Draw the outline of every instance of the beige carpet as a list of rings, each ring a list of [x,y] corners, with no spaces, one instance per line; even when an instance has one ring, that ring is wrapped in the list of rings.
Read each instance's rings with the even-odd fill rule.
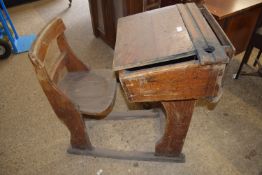
[[[209,110],[204,106],[197,104],[183,151],[186,155],[186,163],[181,164],[149,162],[128,161],[70,155],[66,153],[69,143],[69,133],[56,117],[40,87],[31,64],[28,59],[26,53],[14,55],[8,59],[0,62],[0,175],[60,174],[65,175],[96,174],[100,171],[104,175],[123,175],[127,174],[160,175],[177,175],[262,175],[262,109],[261,105],[262,99],[262,79],[253,77],[242,77],[237,81],[232,79],[232,74],[236,72],[242,54],[235,57],[228,66],[228,70],[225,76],[224,89],[224,94],[221,100],[214,110]],[[68,2],[64,0],[42,0],[37,2],[16,7],[9,10],[14,23],[20,34],[38,33],[47,22],[57,16],[62,16],[67,26],[66,34],[72,47],[83,62],[88,63],[94,68],[111,68],[114,51],[101,41],[93,36],[89,12],[88,0],[73,0],[73,5],[71,9],[67,8]],[[95,145],[126,150],[153,150],[155,142],[159,136],[157,121],[146,119],[124,122],[101,124],[90,127],[91,138]],[[127,110],[127,106],[119,88],[118,96],[115,110]]]

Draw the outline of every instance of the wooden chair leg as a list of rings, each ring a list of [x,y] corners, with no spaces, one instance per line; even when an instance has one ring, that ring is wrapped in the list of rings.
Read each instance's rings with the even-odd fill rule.
[[[180,156],[183,146],[184,142],[190,123],[193,112],[195,101],[196,100],[188,100],[186,101],[182,101],[162,102],[162,104],[166,112],[166,122],[164,134],[162,138],[158,141],[155,147],[155,155],[160,156],[166,156],[171,157]]]
[[[75,110],[71,110],[67,109],[67,111],[65,111],[54,109],[59,119],[65,124],[68,129],[70,133],[70,143],[72,148],[84,150],[89,149],[87,150],[92,150],[93,148],[87,132],[85,123],[80,113],[79,113]]]
[[[82,118],[83,117],[76,119],[72,116],[72,117],[62,121],[65,123],[69,130],[71,134],[71,137],[70,142],[72,147],[79,149],[92,149],[92,145],[87,132],[85,124]]]
[[[43,90],[45,93],[54,111],[59,119],[65,124],[68,129],[70,133],[70,142],[72,147],[78,149],[87,149],[91,150],[92,146],[89,137],[87,133],[85,124],[81,115],[78,111],[73,103],[68,99],[65,96],[61,95],[61,91],[53,91],[54,86],[46,76],[47,76],[46,70],[43,68],[36,67],[38,68],[35,69],[40,83],[43,88],[44,86]]]

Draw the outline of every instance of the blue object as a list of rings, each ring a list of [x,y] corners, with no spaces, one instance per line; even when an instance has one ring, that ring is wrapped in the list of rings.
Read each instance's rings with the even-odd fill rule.
[[[8,38],[10,43],[11,43],[13,52],[15,53],[19,53],[26,52],[30,49],[32,44],[36,37],[36,35],[32,34],[23,36],[19,36],[14,26],[10,17],[3,1],[4,0],[0,0],[1,10],[0,17],[0,21],[2,24],[3,29],[0,30],[0,38],[3,38],[6,34]],[[10,31],[9,27],[10,25],[10,27],[12,31]],[[13,35],[12,33],[13,30]]]

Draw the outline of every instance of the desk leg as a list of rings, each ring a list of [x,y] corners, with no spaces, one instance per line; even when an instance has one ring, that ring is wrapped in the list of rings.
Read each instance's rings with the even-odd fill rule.
[[[188,100],[184,101],[180,101],[162,102],[162,106],[163,105],[166,112],[166,122],[164,134],[160,140],[156,143],[155,150],[155,155],[158,156],[179,156],[181,153],[186,135],[188,130],[193,112],[195,101],[196,100]]]

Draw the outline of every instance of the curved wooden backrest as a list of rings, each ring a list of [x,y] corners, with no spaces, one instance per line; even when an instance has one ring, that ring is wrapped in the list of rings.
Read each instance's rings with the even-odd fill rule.
[[[47,64],[51,61],[51,65],[48,65],[49,66],[51,66],[50,71],[46,71],[48,72],[48,76],[53,83],[57,83],[61,77],[61,75],[64,69],[65,69],[70,72],[79,71],[87,71],[88,67],[79,60],[75,55],[67,42],[65,37],[64,32],[66,28],[61,18],[56,18],[45,27],[40,33],[37,38],[37,39],[33,45],[29,54],[31,61],[34,65],[37,65],[43,67],[47,70]],[[57,58],[49,57],[48,59],[47,54],[47,53],[50,47],[51,43],[55,43],[59,49],[60,52]],[[52,60],[57,60],[56,62],[52,62]]]
[[[57,38],[62,34],[63,34],[66,28],[62,20],[60,19],[55,19],[42,30],[38,36],[38,37],[31,50],[33,52],[30,54],[34,54],[36,57],[37,61],[43,63],[49,46],[52,41]]]
[[[65,26],[62,19],[57,18],[51,22],[41,31],[33,45],[29,53],[29,57],[35,69],[37,77],[53,109],[57,115],[60,120],[66,125],[69,130],[71,134],[71,143],[72,147],[81,149],[92,148],[89,138],[86,132],[86,128],[80,113],[77,109],[77,106],[58,88],[57,84],[62,73],[65,68],[68,72],[82,71],[86,71],[89,69],[80,61],[79,61],[73,53],[67,42],[64,34]],[[57,61],[50,65],[51,67],[51,71],[47,72],[46,65],[48,59],[52,60],[55,58],[47,58],[46,56],[49,49],[50,45],[53,40],[57,44],[60,52]]]

